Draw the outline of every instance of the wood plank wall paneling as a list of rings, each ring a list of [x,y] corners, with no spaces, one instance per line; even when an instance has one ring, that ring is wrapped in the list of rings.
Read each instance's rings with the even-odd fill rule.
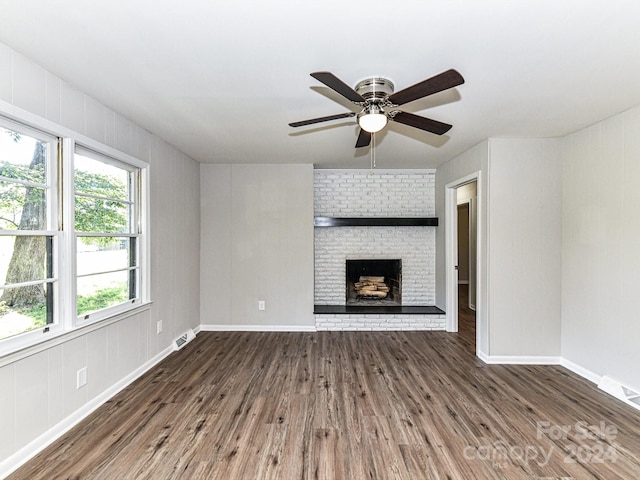
[[[561,366],[487,366],[474,356],[473,322],[461,312],[461,334],[438,332],[204,333],[119,394],[9,478],[34,480],[55,478],[108,479],[426,479],[631,478],[640,477],[640,414]],[[568,433],[558,435],[560,426]]]

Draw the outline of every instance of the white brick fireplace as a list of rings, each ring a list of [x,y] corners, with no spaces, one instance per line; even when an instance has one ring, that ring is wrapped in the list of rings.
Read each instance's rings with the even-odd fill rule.
[[[363,259],[400,259],[402,263],[402,306],[418,306],[435,305],[435,226],[342,226],[338,227],[315,227],[315,305],[346,305],[346,260]],[[314,211],[316,217],[435,217],[435,170],[315,170],[314,175]],[[444,329],[444,315],[424,315],[343,313],[339,314],[316,314],[316,329],[355,330]]]
[[[344,305],[346,301],[345,289],[346,275],[345,265],[347,260],[364,259],[402,259],[402,305],[433,305],[435,301],[435,234],[434,227],[336,227],[334,228],[316,228],[315,235],[315,305]]]

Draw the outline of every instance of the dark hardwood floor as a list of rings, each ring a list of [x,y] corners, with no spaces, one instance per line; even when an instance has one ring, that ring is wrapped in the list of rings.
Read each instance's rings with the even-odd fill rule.
[[[461,338],[461,346],[466,348],[471,353],[475,354],[476,348],[476,320],[475,311],[469,307],[469,288],[468,284],[460,284],[458,287],[458,334]]]
[[[640,412],[600,392],[594,385],[559,366],[488,366],[474,356],[475,336],[465,326],[457,335],[441,332],[202,333],[182,350],[174,354],[114,398],[8,478],[13,479],[280,479],[587,479],[640,479]]]

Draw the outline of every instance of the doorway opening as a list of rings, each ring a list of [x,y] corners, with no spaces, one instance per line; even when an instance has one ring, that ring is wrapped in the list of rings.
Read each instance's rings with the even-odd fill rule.
[[[480,332],[478,321],[481,317],[479,313],[478,296],[479,287],[478,260],[479,243],[478,228],[479,171],[446,186],[446,211],[448,220],[446,227],[446,273],[447,295],[447,332],[458,332],[464,343],[468,343],[470,351],[478,354],[480,342]]]
[[[458,291],[458,332],[471,349],[475,352],[476,326],[475,308],[476,288],[476,250],[477,226],[476,222],[477,214],[477,181],[472,181],[456,188],[457,218]]]
[[[472,224],[473,218],[472,209],[475,205],[473,201],[477,196],[476,182],[472,182],[457,188],[457,195],[458,257],[458,333],[462,339],[465,346],[475,353],[476,326],[475,297],[476,282],[474,277],[476,269],[475,260],[475,240],[476,226]]]

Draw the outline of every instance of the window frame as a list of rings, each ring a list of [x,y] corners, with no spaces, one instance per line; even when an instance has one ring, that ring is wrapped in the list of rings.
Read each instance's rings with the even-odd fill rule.
[[[61,243],[60,214],[60,181],[59,177],[60,149],[61,139],[50,133],[0,114],[0,126],[5,129],[20,133],[47,144],[47,153],[44,184],[46,203],[46,224],[44,230],[18,230],[0,229],[2,236],[39,236],[52,239],[52,270],[50,278],[46,273],[41,283],[51,285],[53,290],[51,299],[53,303],[51,314],[53,321],[40,327],[13,335],[0,340],[0,355],[6,350],[17,350],[29,345],[42,341],[43,333],[50,333],[54,334],[62,331],[60,295],[60,273],[58,269]],[[40,188],[39,184],[31,182],[14,181],[2,177],[2,181]],[[33,283],[31,281],[14,284],[9,284],[9,288],[16,288]]]
[[[0,339],[0,366],[23,356],[44,350],[50,346],[82,334],[87,331],[102,327],[131,315],[140,310],[148,309],[151,303],[149,261],[150,250],[149,229],[149,163],[15,106],[0,100],[0,122],[3,127],[10,129],[14,126],[27,135],[56,139],[50,153],[57,155],[57,160],[52,159],[47,170],[47,180],[52,185],[48,190],[47,202],[52,208],[46,233],[53,236],[53,277],[56,281],[53,295],[54,307],[54,323],[31,331]],[[111,159],[120,166],[125,165],[137,171],[136,194],[138,205],[136,252],[137,260],[137,299],[93,312],[87,319],[76,316],[76,278],[75,274],[76,234],[73,222],[74,215],[73,157],[76,146]],[[26,234],[40,234],[42,231],[31,231]]]
[[[69,197],[66,202],[69,206],[68,217],[73,225],[71,248],[73,252],[73,310],[75,317],[75,326],[87,325],[129,310],[141,304],[143,300],[141,287],[143,282],[140,263],[142,250],[141,244],[143,233],[141,218],[141,212],[142,168],[123,161],[119,158],[89,148],[75,141],[71,156],[69,170],[75,173],[75,156],[82,156],[89,159],[119,168],[128,172],[131,191],[126,200],[117,199],[132,206],[132,211],[128,212],[129,227],[127,233],[107,232],[83,232],[75,230],[75,200],[77,195],[86,196],[84,192],[76,192],[75,182],[71,182],[72,188],[67,189]],[[135,298],[99,310],[77,315],[77,289],[78,279],[86,275],[78,275],[77,268],[77,240],[82,237],[108,237],[106,236],[134,238],[134,255],[136,259],[136,267],[117,270],[122,271],[135,271],[135,285],[136,293]],[[104,271],[100,273],[108,273]]]

